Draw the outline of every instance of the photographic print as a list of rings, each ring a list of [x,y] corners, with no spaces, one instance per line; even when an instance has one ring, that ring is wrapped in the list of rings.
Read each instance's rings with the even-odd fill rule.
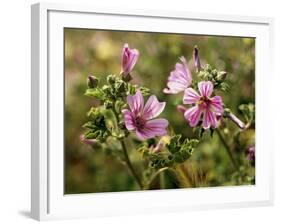
[[[64,28],[64,179],[64,194],[70,194],[170,189],[255,185],[255,38],[182,34]]]

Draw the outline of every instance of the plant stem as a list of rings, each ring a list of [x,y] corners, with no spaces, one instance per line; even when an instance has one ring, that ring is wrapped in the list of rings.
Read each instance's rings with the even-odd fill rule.
[[[162,172],[159,174],[160,182],[160,189],[165,189],[165,177],[164,172]]]
[[[140,188],[143,189],[143,186],[141,180],[137,174],[130,161],[127,151],[126,146],[124,140],[119,140],[121,143],[122,149],[124,154],[125,160],[125,161],[132,174],[136,180]]]
[[[141,190],[142,188],[143,190],[143,185],[141,180],[137,174],[129,158],[126,146],[124,139],[119,139],[119,140],[121,144],[125,160],[126,164],[134,177],[136,180]],[[115,108],[114,106],[112,110],[113,112],[117,122],[117,126],[119,122],[120,121],[117,113],[115,109]]]
[[[153,174],[148,183],[146,187],[148,190],[149,187],[152,183],[156,177],[164,171],[170,169],[167,167],[165,167],[158,170],[158,171]]]
[[[233,165],[235,169],[239,172],[239,167],[237,163],[232,154],[231,150],[229,146],[225,140],[223,136],[219,130],[217,129],[215,129],[218,135],[220,140],[223,144],[225,149],[226,149],[227,153],[228,154]]]

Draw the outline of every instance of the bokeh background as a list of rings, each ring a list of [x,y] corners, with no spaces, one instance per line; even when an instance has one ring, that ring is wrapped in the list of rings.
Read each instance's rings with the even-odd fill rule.
[[[190,71],[195,75],[192,58],[193,47],[197,44],[200,54],[201,64],[207,63],[218,69],[228,71],[227,79],[231,86],[230,91],[221,95],[225,104],[243,121],[243,117],[238,109],[239,104],[255,103],[255,38],[212,36],[133,32],[106,31],[82,29],[71,29],[67,28],[64,30],[65,44],[65,144],[65,194],[81,193],[123,191],[138,190],[137,185],[125,166],[112,155],[82,144],[79,137],[84,130],[82,126],[87,120],[86,114],[90,107],[99,104],[94,99],[84,96],[87,76],[92,74],[100,78],[103,83],[108,74],[116,74],[120,72],[121,52],[124,43],[128,43],[131,48],[137,48],[141,55],[132,73],[133,78],[132,82],[150,88],[160,101],[167,101],[167,106],[161,116],[168,118],[176,131],[186,137],[197,137],[185,121],[182,115],[176,111],[176,104],[182,100],[182,94],[168,96],[162,93],[162,89],[166,87],[166,81],[175,64],[180,56],[184,55],[189,62]],[[239,145],[233,135],[237,127],[231,123],[225,133],[228,142],[232,145],[234,155],[241,165],[241,169],[246,172],[245,178],[235,175],[231,162],[217,135],[212,137],[208,134],[204,135],[204,143],[200,143],[190,159],[183,165],[187,173],[192,173],[191,177],[196,183],[189,187],[222,186],[250,184],[254,183],[250,177],[254,175],[254,169],[247,160],[246,153],[248,147],[254,145],[255,124],[239,136]],[[141,158],[137,151],[130,147],[131,161],[136,164]],[[169,180],[170,176],[166,174],[167,188],[178,188]],[[141,170],[141,164],[137,164]]]

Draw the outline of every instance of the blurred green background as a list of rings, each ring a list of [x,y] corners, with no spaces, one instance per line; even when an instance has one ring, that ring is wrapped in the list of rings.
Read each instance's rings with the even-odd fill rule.
[[[124,43],[128,43],[130,47],[138,49],[140,53],[139,59],[132,73],[133,78],[132,82],[139,85],[144,85],[152,90],[152,94],[156,94],[159,100],[167,102],[165,110],[160,116],[169,119],[177,133],[181,133],[186,137],[196,137],[192,130],[185,121],[182,115],[176,111],[176,104],[182,101],[182,94],[174,95],[164,95],[161,90],[166,87],[166,80],[181,55],[185,56],[188,61],[191,72],[195,75],[192,58],[194,44],[198,46],[202,65],[207,63],[218,69],[228,71],[227,79],[231,85],[230,91],[221,95],[226,106],[230,108],[239,118],[243,119],[238,110],[238,106],[243,103],[255,102],[255,39],[251,38],[172,34],[89,30],[85,29],[65,29],[65,132],[65,194],[76,193],[103,192],[138,190],[137,185],[125,166],[112,155],[92,148],[81,143],[79,137],[83,131],[82,125],[87,121],[86,113],[91,107],[99,104],[94,99],[84,96],[87,76],[91,74],[100,78],[103,83],[108,74],[116,74],[120,72],[121,51]],[[233,167],[225,150],[216,135],[211,138],[208,133],[204,137],[205,143],[201,143],[184,166],[187,172],[191,171],[198,182],[197,186],[220,186],[250,184],[249,180],[233,175]],[[231,124],[227,126],[228,132],[224,133],[232,147],[235,158],[243,165],[241,169],[253,176],[254,168],[250,166],[246,158],[246,151],[248,147],[254,144],[254,125],[240,135],[238,146],[233,136],[233,132],[237,130],[236,126]],[[133,164],[141,160],[140,155],[131,147],[130,152]],[[167,184],[176,189],[177,185]],[[169,175],[165,175],[166,179],[169,183]],[[138,169],[142,169],[140,164]]]

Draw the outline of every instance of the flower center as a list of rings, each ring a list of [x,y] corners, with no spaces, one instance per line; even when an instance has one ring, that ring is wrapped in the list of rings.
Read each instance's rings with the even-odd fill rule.
[[[135,126],[139,129],[143,129],[145,126],[145,120],[143,119],[139,116],[138,115],[135,119]]]
[[[200,109],[204,109],[208,108],[211,102],[209,98],[202,96],[198,102],[198,105]]]

